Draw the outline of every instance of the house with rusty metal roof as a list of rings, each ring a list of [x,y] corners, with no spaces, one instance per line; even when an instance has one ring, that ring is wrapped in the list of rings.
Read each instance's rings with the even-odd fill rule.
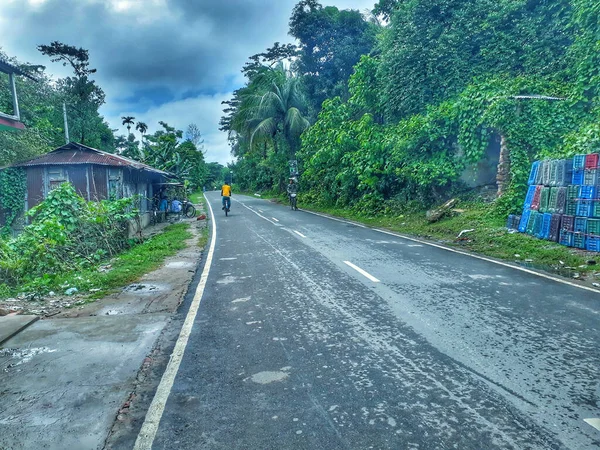
[[[26,172],[27,190],[24,206],[24,212],[39,204],[53,188],[65,182],[71,182],[78,194],[88,201],[98,201],[108,199],[128,198],[138,194],[141,199],[139,207],[142,219],[142,225],[146,226],[150,220],[149,214],[154,197],[165,183],[176,179],[175,175],[118,155],[109,153],[77,143],[71,142],[53,151],[30,160],[14,164],[9,167],[21,168]],[[4,215],[0,204],[0,226],[4,225]]]

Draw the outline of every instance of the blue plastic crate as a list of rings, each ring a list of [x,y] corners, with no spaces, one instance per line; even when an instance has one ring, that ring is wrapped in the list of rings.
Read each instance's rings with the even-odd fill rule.
[[[574,170],[572,176],[572,184],[575,185],[582,185],[584,181],[584,172],[585,171],[577,169],[579,170]]]
[[[596,252],[600,252],[600,237],[594,236],[588,236],[586,242],[585,246],[586,250]]]
[[[547,239],[549,238],[552,215],[551,213],[544,213],[542,217],[542,224],[541,229],[537,237],[541,239]]]
[[[573,240],[573,232],[562,230],[561,230],[558,242],[562,245],[568,246],[572,246]]]
[[[532,164],[528,182],[528,185],[532,185],[536,184],[536,182],[538,171],[540,165],[540,161],[534,161]]]
[[[577,232],[573,233],[573,242],[572,246],[576,248],[585,249],[586,247],[586,235],[582,233],[578,233]]]
[[[587,227],[588,219],[585,217],[575,217],[574,222],[574,226],[573,230],[574,232],[587,233]]]
[[[522,213],[521,218],[519,222],[518,228],[518,232],[525,233],[531,212],[530,208],[525,208]]]
[[[573,169],[576,170],[580,170],[584,169],[585,165],[585,161],[586,155],[575,155],[573,158]]]
[[[581,185],[579,189],[578,198],[581,199],[592,199],[596,198],[596,194],[597,190],[596,186],[585,185]]]
[[[593,209],[593,201],[591,200],[578,200],[577,203],[576,215],[578,216],[585,217],[589,217],[592,215]]]
[[[535,194],[536,189],[536,185],[531,185],[533,186],[529,186],[524,204],[524,208],[529,209],[533,201]]]

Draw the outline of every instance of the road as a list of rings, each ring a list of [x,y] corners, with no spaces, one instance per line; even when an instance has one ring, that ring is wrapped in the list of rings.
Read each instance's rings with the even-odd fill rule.
[[[600,447],[600,432],[583,420],[600,417],[599,390],[600,294],[515,269],[390,234],[288,208],[256,198],[235,196],[229,218],[221,212],[218,192],[207,193],[215,214],[216,236],[215,249],[199,309],[152,444],[154,449],[582,449]]]

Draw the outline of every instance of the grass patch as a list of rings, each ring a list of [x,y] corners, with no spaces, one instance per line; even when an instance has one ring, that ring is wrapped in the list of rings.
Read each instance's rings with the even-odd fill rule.
[[[203,204],[205,200],[204,195],[202,191],[196,191],[191,194],[190,195],[189,199],[194,205]]]
[[[101,298],[114,289],[123,287],[138,280],[141,276],[160,267],[166,258],[175,254],[186,247],[185,241],[193,236],[188,230],[189,224],[182,223],[170,225],[164,228],[163,232],[128,250],[112,260],[110,270],[103,272],[98,271],[98,266],[81,272],[56,275],[52,276],[48,275],[25,284],[11,292],[0,289],[0,295],[8,297],[19,293],[33,293],[46,294],[52,290],[61,295],[67,288],[76,288],[80,294],[92,292],[89,299]]]
[[[198,246],[201,248],[205,248],[208,243],[209,232],[208,227],[205,227],[200,230],[200,234],[198,240]]]

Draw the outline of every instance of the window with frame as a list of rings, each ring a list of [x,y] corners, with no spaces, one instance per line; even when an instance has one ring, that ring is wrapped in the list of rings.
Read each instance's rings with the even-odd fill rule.
[[[65,169],[61,167],[52,167],[47,169],[48,179],[48,191],[50,191],[61,185],[61,184],[68,181]]]

